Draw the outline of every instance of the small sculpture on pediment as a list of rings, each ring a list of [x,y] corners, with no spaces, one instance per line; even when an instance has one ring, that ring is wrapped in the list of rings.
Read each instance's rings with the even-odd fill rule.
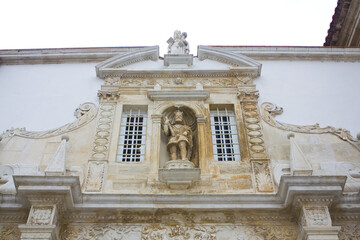
[[[186,32],[182,32],[178,30],[177,29],[174,33],[174,36],[169,38],[167,41],[168,45],[168,54],[189,54],[189,44],[186,40],[187,34]]]
[[[177,109],[174,113],[173,125],[168,118],[169,117],[164,117],[164,122],[163,126],[164,134],[169,137],[167,147],[167,149],[170,154],[170,160],[173,161],[175,160],[189,162],[192,154],[193,142],[193,133],[191,127],[185,124],[184,121],[183,112]]]

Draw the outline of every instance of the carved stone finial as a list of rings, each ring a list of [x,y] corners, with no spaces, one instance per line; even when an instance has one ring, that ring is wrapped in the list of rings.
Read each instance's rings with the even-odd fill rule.
[[[169,38],[167,41],[168,45],[168,54],[189,54],[189,45],[187,41],[185,40],[187,36],[187,34],[186,32],[182,32],[178,30],[174,31],[174,36]]]
[[[293,138],[295,137],[294,133],[289,133],[287,136],[288,139]]]
[[[61,140],[69,141],[69,136],[67,135],[63,135],[61,138]]]

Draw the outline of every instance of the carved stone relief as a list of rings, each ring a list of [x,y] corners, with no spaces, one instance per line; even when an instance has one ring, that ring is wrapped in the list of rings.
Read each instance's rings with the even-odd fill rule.
[[[192,87],[196,87],[196,84],[199,83],[204,87],[233,87],[239,85],[247,85],[253,81],[253,77],[245,76],[238,76],[235,78],[204,78],[200,79],[188,78],[179,78],[181,77],[173,78],[147,79],[139,78],[126,78],[118,80],[121,87],[147,87],[152,88],[157,84],[162,87],[174,87],[179,86]],[[111,80],[111,83],[116,81],[115,80]],[[107,78],[110,79],[117,79],[115,78]]]
[[[106,163],[105,161],[89,161],[88,163],[88,167],[87,176],[85,184],[86,184],[85,191],[92,192],[100,192],[102,188],[104,179],[104,175],[105,171]]]
[[[15,183],[14,185],[13,177],[14,171],[12,167],[8,165],[2,165],[4,166],[0,166],[0,194],[15,194],[16,192]]]
[[[52,224],[53,219],[55,212],[55,206],[32,206],[27,223],[27,225],[48,225]]]
[[[3,240],[16,240],[20,239],[20,232],[17,226],[17,224],[0,224],[0,239]]]
[[[360,151],[360,145],[358,141],[353,137],[351,135],[349,131],[345,129],[339,128],[335,128],[330,126],[321,128],[318,123],[311,125],[301,126],[284,123],[279,122],[274,119],[275,116],[281,114],[283,111],[282,107],[278,107],[274,104],[267,102],[261,103],[261,115],[263,120],[267,123],[272,126],[286,131],[303,133],[314,134],[320,134],[329,133],[334,135],[345,141],[349,142],[353,146]]]
[[[3,138],[7,137],[18,136],[26,138],[35,138],[33,139],[46,138],[56,136],[69,132],[73,131],[89,123],[96,117],[97,113],[97,108],[95,104],[87,102],[82,104],[76,109],[74,114],[77,119],[73,122],[52,130],[44,131],[28,131],[24,128],[19,128],[7,130],[3,133],[0,136]]]
[[[274,190],[272,176],[269,167],[269,161],[267,160],[261,160],[257,161],[252,161],[253,168],[256,186],[257,191],[262,192],[273,192]]]
[[[359,238],[360,234],[360,222],[358,221],[343,221],[341,224],[341,229],[339,232],[339,239],[344,240],[354,240]]]
[[[103,102],[115,102],[119,99],[120,95],[120,94],[117,89],[115,91],[109,90],[108,91],[104,90],[99,90],[97,95],[98,95],[100,101]]]
[[[103,223],[98,223],[96,224],[78,224],[64,225],[62,232],[62,239],[66,240],[89,239],[95,240],[126,239],[132,239],[151,240],[155,239],[162,240],[185,240],[189,239],[194,240],[214,240],[218,239],[239,240],[281,240],[291,240],[296,239],[297,233],[296,225],[266,225],[260,226],[225,224],[193,224],[189,225],[179,224],[168,225],[162,224],[115,224],[111,223],[107,224]]]
[[[119,224],[113,224],[97,223],[95,224],[91,224],[65,225],[63,226],[61,239],[66,240],[113,240],[140,239],[141,233],[141,226],[135,226]]]
[[[243,116],[245,123],[246,132],[247,136],[250,155],[250,158],[259,158],[263,159],[268,157],[266,153],[265,148],[263,137],[262,127],[261,126],[259,113],[257,104],[257,100],[259,96],[258,90],[243,90],[238,93],[238,97],[239,97],[242,109]]]
[[[100,107],[97,125],[95,133],[94,141],[92,150],[91,159],[94,160],[107,160],[109,147],[111,136],[113,121],[114,116],[115,112],[115,103],[101,103]]]
[[[107,77],[109,78],[105,78],[105,85],[108,86],[118,86],[120,81],[120,77]]]
[[[326,206],[304,206],[303,209],[303,225],[308,226],[331,226],[331,222],[330,215],[328,211],[328,207]]]

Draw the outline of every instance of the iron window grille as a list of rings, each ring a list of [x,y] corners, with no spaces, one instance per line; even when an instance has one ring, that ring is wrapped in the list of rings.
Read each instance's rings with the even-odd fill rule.
[[[228,110],[226,107],[221,109],[217,108],[210,111],[211,127],[213,146],[214,159],[218,161],[237,161],[241,159],[240,152],[240,148],[238,139],[238,135],[235,115],[233,110]]]

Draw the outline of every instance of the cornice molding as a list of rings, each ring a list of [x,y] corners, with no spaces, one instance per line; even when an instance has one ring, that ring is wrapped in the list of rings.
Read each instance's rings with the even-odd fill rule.
[[[122,69],[120,68],[133,63],[148,60],[157,61],[159,58],[159,46],[154,46],[150,47],[146,47],[134,52],[131,52],[113,57],[107,60],[96,65],[96,73],[99,78],[104,78],[108,76],[108,74],[114,74],[117,76],[122,76],[126,75],[127,70]]]
[[[30,49],[8,50],[0,50],[0,65],[10,65],[33,64],[43,64],[66,63],[76,63],[99,62],[104,61],[112,57],[132,52],[137,51],[145,47],[110,47],[108,48],[69,48],[47,49]]]
[[[230,70],[241,70],[252,73],[252,75],[259,76],[260,76],[261,72],[261,67],[262,65],[256,61],[248,57],[241,54],[236,54],[230,51],[224,51],[224,49],[219,49],[214,47],[204,46],[200,45],[199,47],[198,45],[198,57],[200,61],[207,59],[214,60],[216,61],[225,63],[233,66]]]
[[[116,56],[132,53],[148,47],[147,45],[143,47],[121,47],[99,48],[70,48],[48,49],[29,49],[7,50],[0,50],[0,65],[43,64],[76,63],[100,62]],[[241,54],[253,59],[254,60],[278,60],[331,61],[360,61],[360,48],[328,47],[310,47],[282,46],[278,47],[274,46],[206,46],[214,49],[215,50],[230,51],[235,55]]]
[[[135,211],[141,209],[146,210],[156,210],[160,204],[163,209],[176,209],[221,210],[230,209],[243,211],[246,210],[283,210],[292,206],[296,196],[306,196],[310,198],[313,196],[323,195],[330,196],[335,199],[341,198],[344,185],[346,180],[346,176],[282,176],[280,183],[278,192],[275,194],[184,194],[122,194],[82,193],[78,177],[72,176],[14,176],[14,180],[18,195],[22,196],[18,201],[18,210],[22,209],[28,205],[27,195],[32,199],[35,195],[40,199],[51,195],[64,196],[66,207],[68,209],[87,211],[113,209]],[[0,202],[0,208],[6,210],[6,201]],[[352,202],[347,205],[348,208],[352,204],[358,205],[360,201]],[[346,203],[346,199],[342,199],[342,204]],[[13,205],[11,210],[16,210]]]
[[[232,52],[235,54],[242,54],[255,60],[268,60],[275,61],[279,60],[302,61],[335,61],[356,62],[360,61],[360,48],[328,47],[301,47],[291,46],[287,47],[279,46],[280,47],[274,46],[213,46],[213,48],[219,49]]]

